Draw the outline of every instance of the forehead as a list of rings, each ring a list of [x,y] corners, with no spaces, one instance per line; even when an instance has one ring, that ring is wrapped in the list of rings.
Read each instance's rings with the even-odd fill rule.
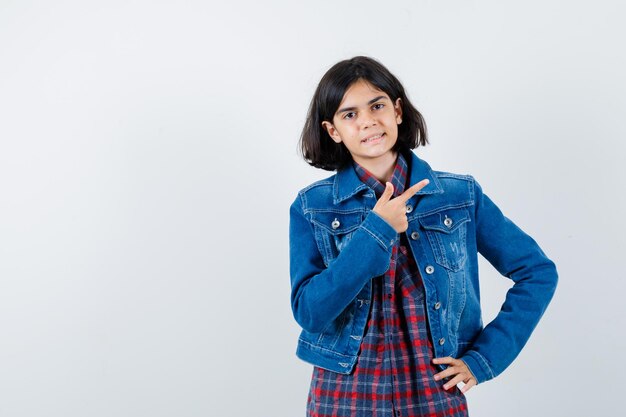
[[[365,80],[360,79],[348,87],[340,104],[340,107],[349,106],[356,106],[360,104],[367,104],[367,102],[373,98],[380,96],[384,96],[386,99],[390,97],[383,91],[379,89],[372,84]]]

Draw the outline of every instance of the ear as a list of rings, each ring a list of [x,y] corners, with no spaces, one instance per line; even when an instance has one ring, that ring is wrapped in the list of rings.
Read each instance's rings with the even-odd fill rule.
[[[323,128],[327,131],[332,140],[336,142],[336,143],[340,143],[343,141],[342,140],[337,130],[332,123],[331,123],[327,121],[323,121],[322,124]]]
[[[397,98],[394,107],[396,115],[396,120],[397,124],[401,124],[402,120],[402,102],[401,98]]]

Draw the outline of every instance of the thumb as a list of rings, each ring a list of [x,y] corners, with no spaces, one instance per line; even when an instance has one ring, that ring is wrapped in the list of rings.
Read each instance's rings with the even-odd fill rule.
[[[393,194],[394,188],[392,183],[390,182],[386,182],[386,186],[384,191],[378,201],[384,203],[390,200],[390,199]]]

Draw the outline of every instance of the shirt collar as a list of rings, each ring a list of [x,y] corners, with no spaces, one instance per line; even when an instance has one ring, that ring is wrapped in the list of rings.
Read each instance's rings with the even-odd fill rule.
[[[408,186],[414,185],[423,179],[428,179],[429,183],[415,194],[418,195],[425,195],[443,193],[441,185],[428,163],[421,159],[412,151],[407,151],[404,155],[405,159],[408,163],[409,179]],[[337,204],[351,197],[359,192],[368,190],[370,187],[361,181],[352,165],[348,165],[338,171],[335,177],[333,187],[333,203]]]
[[[391,178],[387,181],[391,182],[394,188],[393,196],[396,197],[403,194],[408,174],[408,166],[405,159],[401,153],[398,153],[394,169],[392,173]],[[386,186],[370,172],[362,166],[356,162],[353,162],[353,167],[360,180],[374,190],[374,191],[378,199],[384,191]]]

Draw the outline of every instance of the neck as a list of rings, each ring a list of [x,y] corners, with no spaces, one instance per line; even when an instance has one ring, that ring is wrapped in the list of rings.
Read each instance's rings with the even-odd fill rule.
[[[396,161],[398,155],[397,152],[390,152],[380,158],[360,160],[361,158],[354,160],[360,165],[372,174],[377,179],[383,183],[390,180],[394,170]]]

